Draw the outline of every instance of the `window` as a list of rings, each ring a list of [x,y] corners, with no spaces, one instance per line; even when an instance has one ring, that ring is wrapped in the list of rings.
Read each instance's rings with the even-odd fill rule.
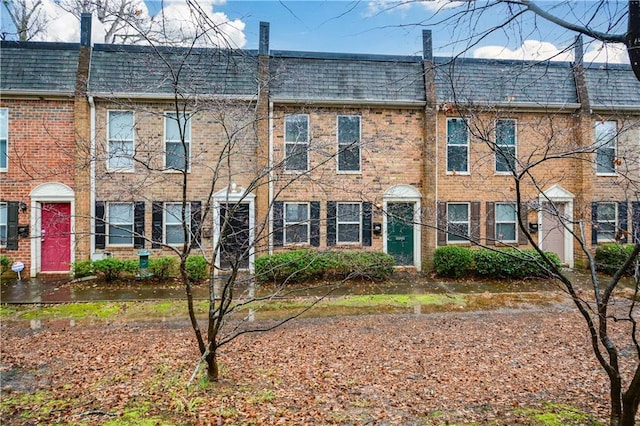
[[[510,172],[515,169],[516,147],[516,121],[512,119],[501,119],[496,121],[495,134],[496,138],[495,145],[495,171],[500,173],[503,172]]]
[[[165,226],[165,243],[171,245],[179,245],[184,243],[184,234],[182,218],[182,203],[165,203],[165,218],[164,222]],[[185,204],[185,215],[187,227],[187,232],[190,232],[191,214],[190,204]]]
[[[361,240],[361,203],[337,203],[337,243],[359,243]]]
[[[616,122],[610,121],[604,122],[597,122],[595,126],[596,144],[596,168],[598,174],[611,174],[615,173],[616,141],[617,128],[616,127]]]
[[[304,171],[308,170],[308,165],[309,157],[308,153],[309,131],[309,119],[308,115],[298,114],[296,115],[290,115],[285,117],[285,170],[290,171]]]
[[[517,242],[517,211],[514,203],[496,203],[495,208],[495,235],[497,241],[510,242]]]
[[[470,220],[469,207],[469,203],[447,203],[447,242],[465,242],[469,240]]]
[[[359,116],[338,116],[338,171],[343,172],[355,172],[360,171],[360,138],[361,128]]]
[[[5,247],[7,244],[8,218],[8,207],[7,203],[2,202],[0,205],[0,246]]]
[[[597,242],[606,241],[615,241],[617,224],[616,220],[617,216],[617,203],[598,203],[597,208]]]
[[[449,118],[447,121],[447,172],[468,172],[469,154],[469,146],[468,127],[467,120],[458,118]]]
[[[108,111],[108,170],[133,170],[134,139],[134,115],[132,111]]]
[[[284,218],[284,244],[308,244],[310,236],[310,212],[309,203],[285,203],[284,207],[285,211]]]
[[[7,171],[8,167],[8,109],[4,108],[0,108],[0,171]]]
[[[189,114],[182,113],[178,115],[175,113],[166,113],[165,118],[165,168],[177,170],[189,170],[190,166],[190,131],[191,123]],[[184,133],[181,138],[181,131]]]
[[[108,245],[133,245],[134,208],[132,203],[110,203],[108,206]]]

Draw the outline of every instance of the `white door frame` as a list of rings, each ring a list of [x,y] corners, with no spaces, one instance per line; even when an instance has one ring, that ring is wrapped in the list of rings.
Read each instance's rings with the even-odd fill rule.
[[[539,202],[541,208],[544,202],[561,203],[565,205],[562,221],[565,225],[564,232],[564,250],[566,261],[569,268],[574,268],[574,239],[572,233],[573,227],[572,223],[574,218],[573,213],[575,196],[557,183],[539,195]],[[545,224],[543,221],[542,209],[540,208],[538,212],[538,221],[539,225],[538,236],[539,248],[546,250],[543,243],[545,232]]]
[[[388,203],[409,203],[414,205],[413,214],[413,265],[419,273],[422,265],[421,252],[421,228],[419,224],[421,223],[421,193],[411,185],[399,184],[390,188],[383,194],[383,251],[387,254],[388,223],[387,219]]]
[[[56,182],[51,182],[38,185],[30,192],[31,204],[30,230],[31,248],[30,277],[36,277],[41,271],[41,207],[42,203],[70,203],[70,258],[71,266],[75,260],[75,195],[74,190],[64,184]],[[62,274],[70,271],[58,271]]]

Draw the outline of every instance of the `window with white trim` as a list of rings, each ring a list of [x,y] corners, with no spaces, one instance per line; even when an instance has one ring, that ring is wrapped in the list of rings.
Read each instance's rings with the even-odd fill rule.
[[[0,108],[0,171],[7,171],[8,167],[8,108]]]
[[[497,241],[508,242],[517,242],[517,212],[515,203],[495,203],[495,236]]]
[[[495,121],[495,171],[498,173],[508,173],[515,169],[516,150],[517,146],[516,139],[516,120],[512,119],[500,119]]]
[[[469,203],[447,203],[447,242],[466,242],[469,240],[470,230],[470,207]]]
[[[617,211],[618,205],[614,202],[612,203],[598,203],[597,208],[597,242],[611,242],[615,241],[617,225],[617,218],[618,216]]]
[[[337,203],[336,218],[336,229],[337,233],[336,238],[337,243],[360,243],[362,234],[361,229],[362,207],[361,203]]]
[[[468,123],[466,119],[458,118],[447,118],[447,172],[461,172],[465,173],[469,171],[469,138]]]
[[[596,151],[596,170],[598,174],[616,174],[616,165],[615,165],[617,142],[616,138],[617,132],[617,123],[614,121],[604,121],[595,123]]]
[[[8,222],[8,204],[5,202],[0,202],[0,246],[4,248],[7,244]]]
[[[108,230],[108,245],[113,246],[133,246],[134,208],[133,203],[109,203],[108,206],[107,218]]]
[[[339,172],[359,172],[361,159],[360,146],[361,124],[361,120],[360,116],[338,116],[338,152],[337,159]]]
[[[309,244],[310,238],[310,207],[309,203],[284,203],[284,244]]]
[[[165,243],[169,245],[180,245],[184,243],[184,234],[182,216],[182,203],[165,203],[164,233],[165,237]],[[185,219],[187,227],[187,232],[190,233],[191,217],[191,207],[188,202],[185,206]]]
[[[307,171],[309,168],[309,155],[308,151],[309,141],[309,116],[305,114],[298,114],[285,116],[285,170],[290,171]]]
[[[190,163],[191,127],[190,114],[186,113],[177,114],[172,112],[165,113],[165,169],[174,170],[185,170],[186,163],[186,170],[190,170]]]
[[[133,154],[134,156],[134,115],[133,111],[108,111],[108,170],[132,171],[134,167]]]

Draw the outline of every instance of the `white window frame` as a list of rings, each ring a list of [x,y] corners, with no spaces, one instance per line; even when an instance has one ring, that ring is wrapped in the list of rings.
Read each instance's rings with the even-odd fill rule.
[[[468,118],[455,118],[451,117],[447,118],[446,125],[446,170],[447,174],[470,174],[470,140]],[[465,147],[466,153],[466,170],[449,170],[449,147]],[[466,143],[450,143],[449,123],[453,121],[463,121],[466,125]]]
[[[336,205],[336,244],[349,245],[353,245],[362,244],[362,222],[363,212],[362,203],[358,202],[337,202]],[[340,237],[340,225],[358,225],[358,241],[342,241]],[[359,210],[358,219],[350,221],[348,220],[340,220],[340,207],[345,205],[357,205]]]
[[[179,139],[175,140],[168,140],[168,134],[167,127],[169,123],[176,123],[179,128],[182,124],[182,121],[177,119],[177,114],[174,112],[168,111],[164,113],[164,167],[166,172],[182,172],[183,168],[169,167],[167,164],[167,154],[169,151],[167,147],[168,144],[176,144],[182,147],[182,140]],[[192,116],[190,112],[180,112],[179,115],[185,120],[184,125],[185,136],[184,137],[187,150],[187,172],[190,172],[191,168],[191,120]]]
[[[597,243],[615,242],[615,238],[618,227],[618,203],[614,202],[597,202]],[[613,212],[614,216],[612,220],[610,219],[603,220],[600,208],[605,205],[609,205],[613,206]],[[612,225],[613,230],[613,234],[610,238],[601,236],[601,224],[608,224]]]
[[[284,224],[283,243],[285,245],[310,245],[310,230],[311,226],[310,215],[311,206],[309,202],[285,202],[283,208],[283,218]],[[301,205],[305,205],[307,210],[307,218],[302,221],[287,221],[287,206],[299,206]],[[304,241],[294,242],[288,242],[287,231],[290,226],[297,226],[299,225],[303,225],[307,227],[306,238]]]
[[[107,245],[113,247],[132,247],[134,244],[134,236],[133,236],[135,224],[135,210],[134,203],[126,202],[107,203],[107,234],[106,232],[107,240]],[[111,228],[113,227],[120,230],[130,226],[130,242],[126,243],[111,243]],[[131,222],[119,222],[118,219],[113,217],[111,213],[111,208],[115,206],[126,206],[130,207],[131,218]],[[117,236],[117,238],[124,238],[124,236]]]
[[[514,243],[518,241],[518,211],[515,203],[503,202],[505,203],[495,203],[495,208],[494,215],[495,213],[494,233],[496,241],[508,243]],[[499,206],[510,206],[513,211],[513,220],[499,220],[498,216],[498,212]],[[514,238],[509,240],[502,238],[498,230],[499,225],[509,225],[513,227],[513,231]]]
[[[337,172],[341,174],[360,174],[362,171],[362,152],[361,148],[362,128],[362,118],[358,115],[338,115],[336,121],[336,129],[337,149],[336,164]],[[357,118],[358,120],[358,138],[357,142],[342,142],[340,139],[340,118],[350,118],[348,119]],[[358,153],[358,161],[356,170],[342,170],[340,167],[340,157],[344,152],[347,147],[352,147],[350,146],[357,147]]]
[[[130,110],[108,110],[107,113],[107,171],[130,172],[134,172],[135,136],[135,112]],[[126,113],[131,115],[131,139],[114,139],[111,135],[111,125],[112,121],[111,116],[112,113]],[[125,155],[117,156],[112,156],[112,148],[111,150],[112,143],[117,143],[124,144],[131,144],[131,153],[130,157]],[[117,165],[112,165],[112,159],[117,158],[121,161],[125,159],[130,160],[130,165],[119,167]]]
[[[615,162],[617,155],[618,144],[617,135],[617,121],[597,121],[594,127],[596,150],[595,159],[596,157],[596,174],[602,176],[608,176],[617,175],[617,167]],[[611,167],[608,165],[601,165],[597,158],[605,151],[611,151],[607,154],[611,155]]]
[[[309,146],[310,132],[310,118],[308,114],[290,114],[284,116],[284,171],[291,173],[303,173],[309,170],[310,158]],[[287,167],[287,146],[296,146],[298,145],[305,145],[306,159],[306,165],[305,169],[291,169]],[[287,140],[288,119],[299,118],[303,116],[306,120],[306,140]]]
[[[471,206],[469,202],[447,202],[447,228],[446,233],[447,243],[452,244],[465,244],[469,243],[470,238],[471,226]],[[455,221],[450,219],[449,212],[449,208],[453,205],[466,205],[467,209],[467,217],[466,221]],[[466,239],[462,236],[459,237],[450,235],[449,228],[451,224],[466,224],[467,230]],[[455,238],[457,239],[450,239],[450,236]]]
[[[167,239],[169,227],[179,227],[182,235],[182,218],[174,215],[169,212],[169,206],[176,206],[179,213],[182,206],[182,202],[169,202],[164,204],[163,215],[164,215],[163,226],[163,240],[166,245],[173,246],[180,246],[184,244],[184,241],[176,242],[169,242]],[[185,206],[185,217],[189,241],[191,237],[191,206],[188,201]]]
[[[496,174],[509,174],[513,173],[509,170],[498,170],[499,160],[501,150],[506,147],[506,148],[513,147],[513,158],[504,158],[504,161],[513,161],[515,168],[515,160],[517,157],[517,141],[518,137],[517,132],[517,119],[504,118],[502,119],[496,119],[494,125],[495,123],[495,145],[494,166],[494,170]],[[498,128],[499,124],[504,122],[509,122],[513,123],[514,135],[513,144],[500,143],[498,139]]]
[[[4,202],[0,202],[0,247],[6,247],[8,239],[8,203]],[[4,240],[2,239],[2,235],[4,235]]]
[[[8,108],[0,108],[0,146],[4,145],[4,152],[0,149],[0,172],[7,172],[9,165],[9,131],[8,127],[9,123],[9,112]],[[5,161],[5,165],[2,167],[2,161]]]

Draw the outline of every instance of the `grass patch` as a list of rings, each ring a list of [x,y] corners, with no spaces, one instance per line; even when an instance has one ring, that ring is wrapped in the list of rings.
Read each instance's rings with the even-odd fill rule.
[[[447,305],[451,304],[463,306],[466,304],[465,297],[461,295],[433,294],[381,294],[377,295],[364,295],[348,296],[341,298],[328,300],[323,305],[328,306],[363,307],[375,307],[383,305],[399,307],[411,307],[417,305],[425,306],[434,305]]]
[[[69,303],[54,305],[44,306],[40,308],[33,308],[18,314],[18,319],[31,320],[56,319],[83,319],[87,318],[110,319],[118,315],[121,309],[121,304],[102,302],[95,302],[93,303]]]
[[[590,425],[597,426],[605,425],[599,421],[595,417],[576,408],[565,404],[545,403],[542,408],[516,410],[517,414],[523,415],[531,419],[535,425],[548,426]]]

